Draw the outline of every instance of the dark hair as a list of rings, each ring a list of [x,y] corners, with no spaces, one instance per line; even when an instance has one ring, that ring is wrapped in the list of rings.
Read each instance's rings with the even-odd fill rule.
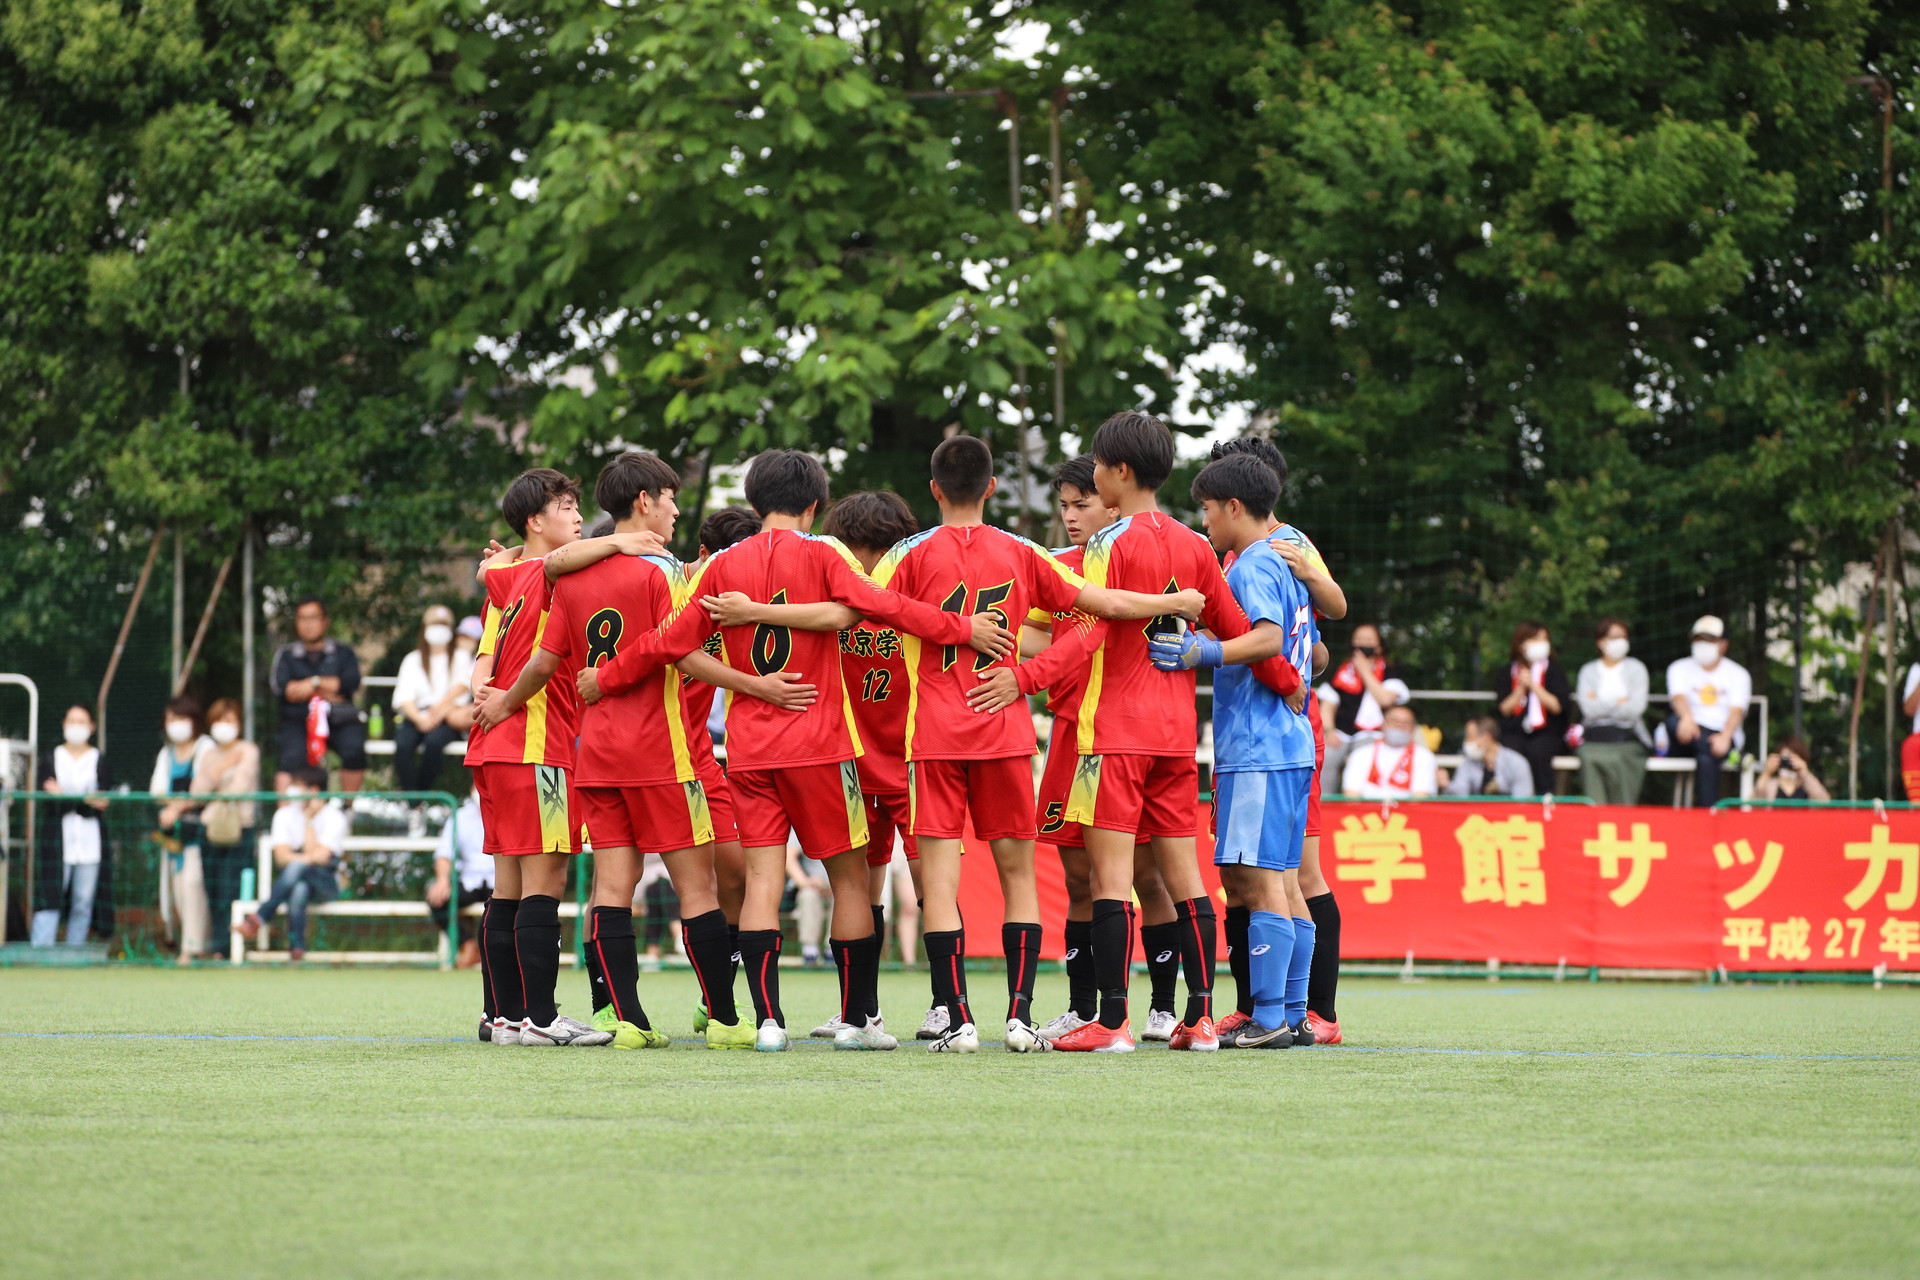
[[[657,500],[664,490],[678,491],[681,486],[680,476],[666,462],[655,454],[639,451],[625,451],[605,464],[596,482],[594,496],[596,504],[616,521],[630,518],[640,494],[644,493]]]
[[[327,788],[328,774],[324,767],[301,764],[287,770],[290,780],[323,791]]]
[[[61,718],[63,722],[68,714],[77,709],[86,714],[90,722],[97,724],[97,718],[92,708],[86,704],[76,702],[68,706],[63,712]]]
[[[828,477],[822,464],[809,454],[795,450],[769,450],[757,456],[750,465],[745,480],[745,496],[750,506],[763,517],[770,514],[801,516],[810,508],[824,508],[829,498]]]
[[[955,435],[944,440],[933,451],[930,462],[931,477],[940,487],[948,501],[958,504],[971,504],[984,498],[993,476],[993,457],[985,441],[966,435]]]
[[[1548,629],[1539,621],[1529,620],[1520,623],[1514,630],[1510,646],[1510,657],[1514,662],[1522,661],[1522,645],[1537,636],[1548,633]]]
[[[1093,496],[1097,491],[1094,479],[1094,460],[1092,454],[1082,454],[1061,463],[1054,471],[1051,482],[1056,494],[1064,486],[1072,485],[1084,495]]]
[[[1239,500],[1249,515],[1261,519],[1270,517],[1278,495],[1279,481],[1273,469],[1248,452],[1237,452],[1216,459],[1205,466],[1193,480],[1190,491],[1194,502]]]
[[[1476,729],[1481,735],[1498,739],[1500,731],[1499,722],[1494,717],[1486,715],[1473,716],[1465,722],[1464,728]]]
[[[1631,632],[1629,624],[1623,619],[1613,616],[1605,616],[1596,621],[1594,635],[1596,641],[1605,639],[1611,630],[1617,627],[1630,636]]]
[[[200,704],[190,696],[181,695],[172,699],[167,703],[162,718],[184,718],[192,724],[195,734],[199,734],[203,729]]]
[[[310,593],[301,596],[294,602],[293,612],[296,616],[300,610],[308,605],[317,605],[324,616],[328,616],[329,612],[324,598],[317,594]]]
[[[1376,657],[1383,657],[1388,652],[1388,648],[1383,629],[1378,623],[1365,621],[1354,622],[1349,631],[1349,645],[1353,643],[1353,636],[1360,628],[1365,627],[1374,630],[1378,643]]]
[[[824,531],[853,549],[874,551],[887,549],[920,531],[918,522],[904,499],[893,491],[864,491],[844,496],[830,509],[823,526]]]
[[[718,510],[707,517],[700,526],[698,536],[700,546],[708,553],[716,552],[751,537],[761,530],[761,519],[746,507],[730,506]]]
[[[1112,416],[1098,428],[1091,443],[1090,452],[1100,463],[1113,467],[1124,463],[1132,469],[1136,483],[1150,491],[1157,491],[1171,473],[1175,456],[1173,437],[1168,427],[1158,419],[1141,412],[1127,411]]]
[[[1776,753],[1783,753],[1790,752],[1797,757],[1804,763],[1810,766],[1811,762],[1810,752],[1807,744],[1802,738],[1789,734],[1781,739],[1775,749]]]
[[[503,518],[516,535],[524,539],[528,520],[541,512],[553,501],[568,497],[578,500],[581,494],[580,481],[551,468],[535,468],[524,472],[507,487],[500,504]]]
[[[1260,436],[1249,435],[1231,440],[1217,442],[1212,446],[1210,458],[1217,461],[1234,454],[1246,454],[1254,457],[1266,465],[1275,473],[1279,485],[1283,487],[1288,477],[1289,469],[1283,454],[1272,442]]]
[[[208,709],[206,718],[209,723],[229,717],[244,723],[243,711],[238,701],[230,697],[222,697],[214,701]]]
[[[615,532],[616,522],[612,516],[604,516],[596,522],[588,532],[588,537],[595,538],[600,538],[609,536]]]

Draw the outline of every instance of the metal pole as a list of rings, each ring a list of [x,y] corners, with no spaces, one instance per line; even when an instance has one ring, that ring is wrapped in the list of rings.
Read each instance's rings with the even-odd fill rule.
[[[1030,534],[1028,468],[1027,461],[1030,447],[1027,372],[1024,362],[1016,362],[1014,373],[1017,395],[1016,455],[1017,467],[1015,492],[1018,509],[1015,527]],[[1001,90],[996,98],[1009,123],[1009,177],[1010,209],[1017,224],[1020,220],[1022,210],[1020,129],[1017,103],[1010,92]]]
[[[155,532],[123,621],[96,699],[96,717],[97,745],[104,754],[107,740],[107,698],[116,675],[136,613],[144,597],[165,531],[163,526]]]
[[[242,530],[242,589],[243,703],[244,737],[250,741],[255,740],[255,608],[253,535],[250,522]]]
[[[233,565],[234,557],[231,552],[222,563],[200,619],[183,667],[177,673],[172,690],[172,696],[179,697],[186,684],[191,670],[199,655],[217,604]]]
[[[183,536],[177,531],[174,536],[174,570],[171,635],[171,683],[177,695],[180,682],[183,647],[184,607],[184,571]]]
[[[1050,100],[1050,215],[1053,225],[1059,225],[1062,217],[1061,207],[1063,198],[1062,153],[1060,126],[1061,107],[1067,92],[1063,85],[1056,88]],[[1050,322],[1054,344],[1051,377],[1053,428],[1057,434],[1063,431],[1066,423],[1064,376],[1064,350],[1065,330],[1056,320]]]
[[[1804,741],[1803,710],[1805,605],[1804,600],[1804,557],[1795,557],[1795,603],[1793,644],[1794,662],[1794,682],[1792,704],[1792,731],[1794,736]]]
[[[1895,704],[1899,697],[1896,666],[1897,625],[1896,610],[1895,569],[1900,533],[1897,514],[1888,530],[1887,558],[1884,607],[1886,628],[1884,662],[1885,684],[1884,715],[1884,769],[1883,792],[1885,799],[1892,800],[1903,798],[1904,792],[1896,789],[1896,780],[1899,776],[1895,747]]]

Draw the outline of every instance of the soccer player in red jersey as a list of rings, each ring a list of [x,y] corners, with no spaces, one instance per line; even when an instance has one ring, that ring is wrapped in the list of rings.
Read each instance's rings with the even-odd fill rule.
[[[958,903],[963,833],[968,821],[992,851],[1005,905],[1002,940],[1007,966],[1006,1048],[1019,1053],[1049,1048],[1031,1021],[1031,1003],[1041,935],[1032,854],[1036,835],[1032,765],[1036,747],[1032,720],[1021,694],[1034,692],[1043,658],[1015,669],[1010,659],[960,654],[954,646],[928,646],[909,636],[905,656],[910,689],[905,740],[912,833],[920,850],[926,949],[939,997],[949,1010],[949,1029],[928,1047],[935,1052],[972,1052],[979,1046],[963,967],[964,937]],[[1024,619],[1031,609],[1079,611],[1111,619],[1145,619],[1176,612],[1199,616],[1203,601],[1197,593],[1130,591],[1090,583],[1024,538],[984,524],[984,506],[996,489],[991,451],[982,440],[958,434],[943,441],[932,453],[930,489],[941,510],[942,525],[894,546],[875,569],[875,582],[957,614],[997,609],[1002,617]],[[1002,697],[969,701],[975,686],[995,678]]]
[[[754,699],[732,700],[727,708],[729,770],[747,862],[747,885],[741,920],[741,955],[760,1024],[756,1048],[783,1051],[788,1043],[778,986],[779,910],[789,832],[808,856],[824,862],[835,893],[832,936],[841,942],[843,1018],[851,1025],[836,1038],[836,1048],[891,1049],[895,1043],[876,1022],[879,943],[867,904],[866,821],[854,760],[858,750],[834,633],[765,623],[719,627],[724,662],[749,675],[791,670],[819,687],[819,701],[796,716]],[[711,557],[688,587],[688,604],[605,666],[580,671],[579,690],[588,701],[629,690],[659,666],[698,649],[717,628],[704,603],[722,593],[739,592],[762,604],[838,603],[940,645],[970,646],[995,654],[1011,650],[1015,640],[993,615],[954,615],[876,587],[839,542],[806,533],[829,495],[826,473],[817,460],[796,451],[774,450],[756,457],[746,474],[746,497],[764,522],[762,532]]]
[[[1175,619],[1109,624],[1087,674],[1076,723],[1078,764],[1064,816],[1084,825],[1094,898],[1092,944],[1102,1004],[1097,1022],[1059,1038],[1054,1047],[1072,1051],[1127,1052],[1134,1047],[1127,1015],[1127,899],[1137,838],[1146,836],[1176,908],[1188,994],[1185,1016],[1169,1042],[1174,1048],[1217,1049],[1211,1014],[1211,979],[1217,940],[1214,912],[1197,867],[1197,715],[1193,664],[1247,663],[1282,696],[1301,695],[1301,675],[1279,657],[1285,634],[1270,623],[1252,629],[1233,598],[1208,540],[1160,512],[1154,495],[1175,461],[1172,435],[1164,424],[1144,413],[1128,412],[1111,417],[1093,436],[1094,480],[1102,501],[1120,517],[1089,540],[1083,558],[1087,581],[1136,590],[1193,587],[1206,598],[1201,620],[1217,640],[1186,633],[1182,648],[1187,668],[1163,682],[1148,653],[1148,636],[1179,633]]]

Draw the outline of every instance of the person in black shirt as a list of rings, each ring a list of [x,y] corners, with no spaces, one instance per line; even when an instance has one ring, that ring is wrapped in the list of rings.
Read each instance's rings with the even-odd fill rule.
[[[1498,687],[1502,744],[1526,756],[1532,769],[1536,795],[1551,795],[1555,791],[1554,757],[1564,748],[1571,718],[1572,690],[1563,668],[1552,654],[1550,633],[1541,623],[1530,621],[1521,623],[1514,632],[1510,648],[1510,665],[1504,673],[1504,687]]]
[[[269,683],[280,705],[275,790],[284,793],[294,774],[309,767],[323,767],[325,750],[331,750],[340,756],[339,790],[356,791],[361,787],[367,765],[365,724],[352,699],[362,683],[359,664],[353,648],[328,636],[329,619],[324,602],[317,596],[305,596],[295,606],[295,625],[298,638],[282,646],[275,657]],[[327,705],[328,736],[321,761],[308,760],[310,702],[317,696]]]

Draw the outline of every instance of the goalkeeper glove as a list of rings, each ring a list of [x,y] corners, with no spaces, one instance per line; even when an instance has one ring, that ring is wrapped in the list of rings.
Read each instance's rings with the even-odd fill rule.
[[[1165,671],[1191,670],[1200,667],[1218,667],[1224,664],[1222,642],[1191,631],[1178,635],[1162,635],[1151,638],[1148,647],[1151,660],[1156,668]]]

